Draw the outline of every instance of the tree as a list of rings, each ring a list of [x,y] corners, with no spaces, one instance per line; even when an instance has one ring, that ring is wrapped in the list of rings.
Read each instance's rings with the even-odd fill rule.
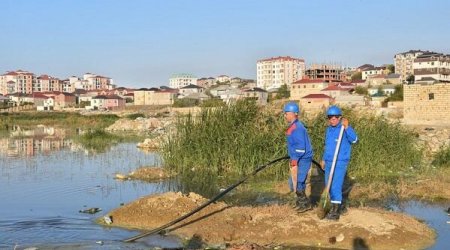
[[[407,84],[413,84],[415,81],[415,76],[413,75],[409,75],[406,79]]]
[[[278,90],[277,95],[276,93],[275,99],[279,99],[288,98],[290,97],[290,92],[286,84],[283,84]]]
[[[353,81],[358,80],[362,80],[362,72],[356,72],[351,76],[351,80]]]
[[[358,86],[355,89],[355,93],[361,95],[368,95],[368,89],[366,87]]]
[[[393,64],[389,64],[388,66],[387,64],[387,69],[389,70],[389,74],[395,73],[395,66]]]

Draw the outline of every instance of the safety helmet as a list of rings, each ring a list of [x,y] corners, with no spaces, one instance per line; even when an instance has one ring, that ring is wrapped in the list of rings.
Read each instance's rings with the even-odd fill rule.
[[[286,112],[290,112],[299,113],[300,111],[299,107],[296,103],[292,102],[287,102],[289,103],[285,104],[283,111]]]
[[[336,116],[340,116],[342,115],[342,111],[336,106],[332,105],[334,106],[330,106],[327,111],[327,116],[336,115]]]

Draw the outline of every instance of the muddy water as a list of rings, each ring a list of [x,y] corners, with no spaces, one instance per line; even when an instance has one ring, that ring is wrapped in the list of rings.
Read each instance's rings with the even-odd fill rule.
[[[158,183],[152,184],[128,181],[124,182],[112,179],[116,172],[126,173],[142,165],[152,165],[159,160],[157,155],[142,152],[137,149],[134,143],[126,143],[113,146],[105,153],[93,153],[86,150],[81,146],[53,131],[40,133],[31,132],[13,137],[0,138],[0,249],[23,249],[29,247],[37,247],[41,249],[146,249],[154,247],[174,248],[180,246],[180,239],[156,236],[149,237],[132,244],[123,244],[120,240],[134,236],[137,232],[99,226],[93,221],[110,210],[145,195],[169,191],[174,186],[170,183]],[[390,203],[390,209],[405,212],[423,220],[436,230],[438,235],[437,242],[431,249],[450,249],[450,226],[446,223],[450,218],[443,210],[450,204],[430,205],[419,202],[408,202],[406,203]],[[98,207],[103,211],[93,215],[78,212],[87,208]]]
[[[0,138],[0,249],[23,249],[27,247],[36,247],[42,249],[58,247],[76,249],[127,249],[144,248],[154,246],[174,247],[179,245],[178,240],[167,238],[161,239],[157,237],[135,245],[124,245],[119,241],[136,234],[136,232],[102,227],[96,224],[94,220],[114,208],[148,194],[162,192],[169,190],[166,184],[143,184],[139,182],[123,182],[112,179],[116,172],[126,173],[140,166],[155,164],[158,160],[157,155],[138,151],[135,143],[123,144],[111,147],[108,152],[95,154],[87,151],[72,141],[54,133],[48,133],[40,134],[33,133],[20,135],[16,137]],[[97,207],[103,210],[95,215],[78,212],[92,207]]]

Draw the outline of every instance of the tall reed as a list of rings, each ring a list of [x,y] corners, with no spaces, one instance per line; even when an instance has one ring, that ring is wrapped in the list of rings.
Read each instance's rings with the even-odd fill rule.
[[[286,155],[285,130],[287,125],[282,116],[263,108],[258,107],[253,101],[240,101],[235,104],[217,108],[205,109],[197,116],[190,115],[179,117],[175,124],[176,132],[170,135],[167,141],[163,143],[161,151],[162,157],[167,167],[181,173],[195,173],[197,177],[202,175],[211,174],[219,176],[250,173],[256,166],[278,157]],[[344,113],[358,134],[359,142],[353,146],[352,158],[348,168],[349,174],[359,182],[382,181],[396,181],[398,178],[412,176],[420,170],[421,162],[421,151],[415,146],[415,135],[398,124],[389,122],[384,118],[372,115],[359,115],[345,108]],[[327,125],[326,116],[324,112],[310,119],[303,119],[310,135],[315,153],[314,159],[320,160],[323,150],[325,129]],[[261,173],[276,179],[284,178],[288,173],[288,168],[273,166]],[[282,165],[287,163],[278,163]]]

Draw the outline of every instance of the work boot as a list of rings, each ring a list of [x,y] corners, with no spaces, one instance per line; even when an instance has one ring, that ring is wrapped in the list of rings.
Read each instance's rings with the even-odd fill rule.
[[[297,212],[302,213],[312,209],[312,207],[309,199],[306,195],[304,190],[300,191],[298,191],[296,192],[297,198],[295,207],[297,211]]]
[[[339,220],[340,216],[340,204],[338,204],[332,203],[332,206],[330,212],[326,215],[326,219],[331,220],[335,220],[335,221]]]

